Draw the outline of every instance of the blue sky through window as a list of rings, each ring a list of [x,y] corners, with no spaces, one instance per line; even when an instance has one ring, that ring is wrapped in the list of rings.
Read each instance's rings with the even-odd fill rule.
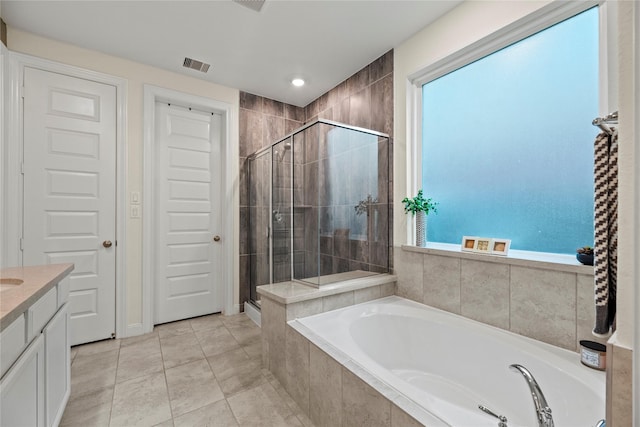
[[[593,8],[574,17],[431,82],[423,85],[423,167],[422,186],[426,195],[440,202],[437,215],[430,215],[428,221],[428,241],[460,243],[463,235],[512,239],[511,249],[572,254],[578,246],[593,245],[593,141],[598,131],[590,122],[598,115],[598,9]]]

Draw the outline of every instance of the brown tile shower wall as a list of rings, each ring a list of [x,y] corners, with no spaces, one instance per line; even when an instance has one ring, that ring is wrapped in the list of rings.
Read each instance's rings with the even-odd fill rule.
[[[347,229],[336,229],[332,235],[322,234],[318,243],[312,239],[304,239],[307,246],[301,259],[305,261],[305,276],[314,276],[313,272],[319,270],[322,275],[358,269],[370,271],[387,272],[387,260],[392,265],[392,231],[389,226],[392,217],[393,195],[392,171],[390,167],[393,163],[393,50],[391,50],[344,81],[305,107],[305,116],[308,123],[320,118],[386,133],[391,137],[388,143],[379,143],[378,163],[379,167],[377,192],[380,202],[369,207],[367,230],[371,230],[372,226],[370,213],[375,211],[377,216],[377,233],[386,237],[376,241],[369,237],[367,241],[349,238]],[[313,191],[308,191],[315,202],[308,205],[316,205],[304,211],[306,230],[316,230],[323,225],[317,223],[319,217],[321,221],[330,221],[332,209],[336,216],[342,207],[345,212],[345,206],[330,206],[322,200],[313,197]],[[308,147],[317,150],[306,155],[305,171],[310,176],[318,176],[318,186],[327,185],[323,172],[323,153],[317,151],[322,149],[323,135],[318,135],[319,147]],[[333,190],[325,187],[315,189],[325,194]],[[356,168],[358,159],[353,159],[349,167]],[[348,205],[350,211],[353,207],[350,199]],[[318,246],[321,250],[318,258],[317,251]],[[306,187],[305,191],[314,190]],[[320,266],[316,265],[319,258]]]
[[[306,123],[321,118],[374,130],[393,136],[393,50],[391,50],[303,108],[289,105],[245,92],[240,92],[239,141],[240,167],[240,300],[240,304],[249,299],[250,261],[251,257],[248,231],[249,227],[249,206],[247,174],[247,157],[258,150],[271,144]],[[389,205],[389,215],[392,216],[392,181],[393,171],[387,166],[388,175],[382,174],[378,177],[381,182],[388,182]],[[375,249],[378,258],[386,252],[391,262],[392,254],[391,243],[393,239],[389,229],[389,240],[384,250]],[[294,264],[300,269],[305,257],[304,251],[294,255]],[[389,148],[389,166],[393,165],[392,154],[392,144]],[[302,218],[296,218],[296,224],[304,224]]]
[[[388,138],[358,135],[356,131],[339,129],[327,124],[317,124],[302,132],[306,140],[294,145],[294,151],[301,145],[305,154],[301,172],[293,180],[305,182],[303,198],[297,210],[302,218],[301,228],[294,231],[295,235],[304,236],[295,249],[304,253],[304,269],[295,268],[296,279],[309,278],[357,270],[379,272],[388,272],[389,234],[388,222],[390,205],[388,199]]]
[[[240,305],[249,300],[249,285],[251,275],[265,274],[264,272],[250,271],[251,259],[262,255],[258,253],[251,253],[251,247],[257,247],[249,241],[249,215],[252,205],[255,210],[256,203],[249,200],[248,166],[247,157],[262,148],[270,145],[304,124],[305,116],[304,108],[293,106],[245,92],[240,92],[239,130],[240,194],[240,234],[239,238],[240,256],[239,276],[240,280],[240,292],[239,301]],[[269,182],[261,184],[269,185]]]
[[[305,107],[305,113],[306,121],[309,122],[319,118],[331,120],[388,134],[393,138],[393,49],[368,65]]]

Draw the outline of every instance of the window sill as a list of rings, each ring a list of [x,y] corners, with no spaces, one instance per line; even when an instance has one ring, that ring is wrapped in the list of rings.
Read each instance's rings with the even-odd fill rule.
[[[445,256],[478,261],[512,265],[533,268],[544,269],[567,272],[588,275],[594,275],[594,267],[580,264],[575,257],[571,255],[514,250],[510,250],[508,256],[488,255],[461,251],[460,245],[452,244],[428,242],[426,247],[419,247],[407,245],[402,245],[401,249],[405,251],[422,253],[432,255]]]

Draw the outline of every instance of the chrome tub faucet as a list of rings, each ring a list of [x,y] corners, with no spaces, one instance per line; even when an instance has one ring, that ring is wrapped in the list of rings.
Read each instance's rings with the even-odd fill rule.
[[[528,385],[533,399],[539,427],[554,427],[551,408],[549,407],[542,391],[536,380],[528,369],[521,365],[517,364],[513,364],[508,366],[513,370],[521,373]]]

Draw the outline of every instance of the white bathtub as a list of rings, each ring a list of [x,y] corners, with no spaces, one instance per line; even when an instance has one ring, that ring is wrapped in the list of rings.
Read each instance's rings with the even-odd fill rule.
[[[477,408],[481,404],[508,418],[508,426],[537,426],[532,396],[522,375],[508,368],[516,362],[529,369],[539,384],[552,410],[556,427],[589,427],[605,417],[605,374],[581,365],[578,353],[568,351],[398,297],[393,296],[289,322],[296,329],[317,345],[364,370],[366,374],[381,382],[387,396],[396,392],[401,396],[395,403],[402,408],[402,401],[407,399],[421,407],[411,415],[426,425],[446,425],[460,427],[498,426],[497,420]]]

